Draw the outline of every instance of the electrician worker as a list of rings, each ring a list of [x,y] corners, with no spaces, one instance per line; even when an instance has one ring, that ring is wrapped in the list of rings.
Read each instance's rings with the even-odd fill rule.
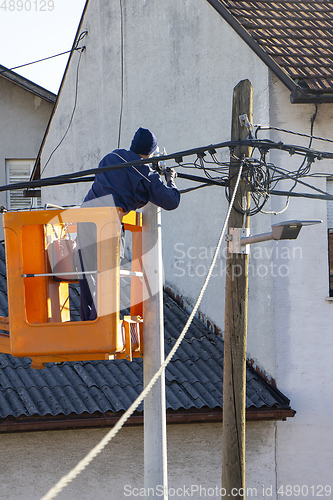
[[[96,174],[94,181],[83,202],[83,207],[100,206],[113,206],[122,208],[125,213],[141,208],[150,201],[154,204],[166,210],[173,210],[177,208],[180,202],[180,194],[175,183],[176,172],[172,169],[165,173],[166,185],[161,179],[159,173],[148,164],[129,166]],[[153,133],[146,129],[140,127],[135,133],[129,150],[121,149],[116,149],[104,157],[99,164],[99,168],[120,163],[144,159],[149,159],[157,148],[157,140]],[[96,246],[97,237],[94,223],[82,223],[78,229],[78,244],[79,270],[86,271],[92,271],[97,269]],[[87,273],[80,280],[80,316],[82,321],[93,320],[97,318],[96,305],[94,301],[94,295],[96,291],[95,275]],[[125,233],[122,225],[120,258],[124,257],[125,243]]]

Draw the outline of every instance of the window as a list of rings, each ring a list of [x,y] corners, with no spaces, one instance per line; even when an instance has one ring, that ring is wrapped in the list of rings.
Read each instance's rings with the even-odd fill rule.
[[[329,296],[333,298],[333,201],[327,201],[327,215],[328,237],[328,247],[329,269]],[[333,196],[333,179],[327,181],[327,192]]]
[[[6,160],[6,167],[7,183],[10,184],[20,182],[28,181],[30,177],[35,161],[36,160]],[[7,191],[7,208],[13,210],[28,210],[32,208],[41,206],[41,198],[32,198],[24,197],[24,189],[20,190]]]

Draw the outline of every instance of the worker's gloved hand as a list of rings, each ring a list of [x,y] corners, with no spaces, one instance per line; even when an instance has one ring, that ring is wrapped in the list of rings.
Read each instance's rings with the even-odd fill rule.
[[[177,175],[176,170],[172,168],[168,168],[164,173],[167,184],[171,183],[173,184],[175,179]]]

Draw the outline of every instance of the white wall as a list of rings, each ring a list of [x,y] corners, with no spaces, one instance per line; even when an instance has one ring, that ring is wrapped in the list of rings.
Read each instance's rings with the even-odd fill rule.
[[[52,109],[53,105],[28,91],[3,78],[0,78],[0,114],[1,118],[0,137],[0,186],[7,183],[5,167],[7,159],[36,159]],[[0,205],[7,206],[6,192],[0,192]],[[3,231],[1,220],[1,232]]]
[[[82,430],[50,431],[1,435],[0,444],[1,455],[7,457],[2,463],[2,479],[0,485],[0,497],[9,500],[35,500],[41,498],[59,479],[70,471],[106,434],[107,429],[80,429]],[[188,492],[182,495],[175,495],[175,490],[179,488],[181,493],[187,488],[192,495],[193,500],[204,498],[206,488],[206,498],[221,498],[215,494],[221,487],[222,451],[221,424],[186,424],[168,425],[168,475],[170,499],[189,498]],[[103,500],[126,498],[143,498],[139,494],[143,485],[143,427],[126,427],[111,442],[75,480],[58,495],[56,499],[89,500],[96,498]],[[275,485],[274,450],[274,424],[269,422],[247,424],[247,461],[246,488],[257,488],[257,498],[265,498],[262,494],[262,483],[267,487]]]
[[[278,423],[278,471],[280,484],[317,485],[330,484],[332,476],[333,458],[331,447],[333,436],[331,421],[333,413],[333,393],[330,381],[333,375],[332,355],[333,351],[332,325],[333,317],[333,302],[327,300],[328,294],[328,256],[326,202],[299,198],[295,198],[290,201],[288,210],[275,218],[279,220],[298,219],[322,219],[324,224],[302,229],[299,238],[287,245],[290,251],[289,272],[286,277],[278,277],[274,280],[276,349],[276,378],[278,386],[291,400],[292,407],[297,411],[296,416],[285,423]],[[288,92],[278,80],[273,77],[271,100],[271,124],[278,127],[309,134],[310,130],[310,119],[315,110],[314,104],[290,105]],[[314,125],[314,135],[333,139],[333,135],[330,125],[332,117],[333,105],[323,104],[318,106],[318,113]],[[295,170],[301,163],[300,158],[281,153],[274,155],[275,164]],[[333,174],[333,166],[331,161],[323,160],[315,162],[311,172],[316,173],[324,172]],[[279,133],[276,138],[290,144],[294,143],[308,146],[308,140]],[[333,152],[333,144],[314,140],[312,147],[320,150]],[[325,191],[327,180],[308,177],[305,181]],[[302,192],[311,192],[307,187],[299,186],[296,190]],[[282,254],[275,261],[277,266],[283,263]],[[278,206],[282,207],[286,199],[281,199]],[[294,259],[292,252],[297,248]]]

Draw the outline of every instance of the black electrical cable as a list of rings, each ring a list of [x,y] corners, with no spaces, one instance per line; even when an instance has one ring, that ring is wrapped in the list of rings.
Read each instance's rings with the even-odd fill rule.
[[[326,142],[333,143],[333,140],[331,139],[321,137],[297,132],[281,128],[276,127],[259,125],[256,126],[255,138],[257,138],[257,133],[261,130],[265,131],[266,130],[273,130],[297,136],[304,137],[321,141]]]
[[[193,191],[206,187],[210,186],[213,184],[209,184],[205,183],[207,184],[202,184],[198,186],[181,190],[179,190],[180,195],[181,194],[185,194],[189,192]]]
[[[81,33],[76,44],[75,44],[74,48],[54,55],[50,56],[37,60],[27,63],[10,68],[5,68],[7,69],[0,71],[0,75],[9,71],[11,71],[24,67],[38,63],[70,53],[77,50],[82,50],[83,47],[78,47],[78,44],[87,33],[87,31]]]
[[[297,183],[299,183],[316,191],[325,195],[329,195],[330,194],[316,187],[298,179],[297,178]],[[289,179],[294,180],[294,178],[286,173],[284,173],[284,179]],[[277,172],[281,172],[282,171],[278,168],[274,166],[274,168]],[[269,168],[273,168],[272,166],[269,166]]]
[[[282,196],[293,197],[297,197],[315,199],[322,200],[333,201],[333,195],[328,195],[330,194],[324,195],[319,195],[321,194],[315,195],[316,194],[306,193],[295,192],[285,191],[273,190],[269,193],[272,195]]]
[[[235,147],[239,145],[248,145],[249,142],[251,146],[268,149],[272,148],[277,149],[281,149],[283,145],[285,151],[295,153],[296,146],[285,145],[268,141],[227,141],[226,142],[210,146],[183,151],[168,155],[163,155],[163,160],[167,160],[171,159],[175,160],[177,164],[175,167],[182,166],[180,162],[184,156],[190,156],[214,147],[214,149],[226,147]],[[130,162],[122,163],[99,168],[88,169],[68,174],[63,174],[55,177],[61,179],[76,179],[87,176],[114,170],[121,168],[125,168],[130,165],[135,166],[139,166],[147,163],[147,159],[141,159]],[[25,183],[18,183],[10,185],[0,186],[0,192],[9,189],[21,189],[21,187],[27,187]],[[311,150],[311,154],[322,157],[328,153]],[[150,163],[158,165],[158,156],[155,160],[151,159]],[[38,180],[36,181],[30,181],[29,186],[33,187]],[[303,154],[304,148],[301,148],[300,154]],[[284,172],[282,172],[282,173],[284,177]]]
[[[295,181],[295,179],[300,183],[323,194],[328,194],[322,190],[300,180],[299,179],[298,171],[294,172],[291,172],[285,169],[276,167],[274,164],[262,162],[261,160],[256,159],[255,161],[259,165],[265,167],[270,170],[274,173],[280,174],[278,178],[273,176],[270,180],[270,184],[279,182],[281,180],[285,179],[289,179]],[[247,167],[252,160],[254,159],[247,159]],[[329,176],[330,174],[325,175]],[[270,193],[270,188],[269,191]]]
[[[293,190],[298,183],[302,184],[325,195],[329,195],[324,191],[299,179],[307,175],[316,154],[312,155],[312,150],[308,150],[308,154],[304,156],[304,160],[308,160],[307,166],[302,169],[303,163],[296,172],[290,172],[284,169],[279,169],[274,165],[266,163],[263,151],[261,155],[262,160],[258,160],[253,157],[246,159],[246,169],[247,174],[245,178],[246,186],[242,189],[248,188],[255,207],[244,211],[240,205],[234,205],[234,209],[240,213],[246,213],[250,216],[262,211],[263,207],[267,202],[272,191],[272,184],[276,185],[281,179],[289,179],[294,181],[294,185],[289,192],[285,192],[286,197]],[[313,131],[313,124],[316,116],[315,112],[311,119],[311,134]],[[229,187],[227,185],[226,193],[227,199],[230,199]],[[269,175],[271,170],[273,175]],[[309,145],[311,147],[311,140]],[[278,172],[279,176],[276,175]]]
[[[308,147],[308,149],[310,149],[312,144],[313,139],[313,135],[314,123],[317,116],[318,110],[318,106],[319,105],[315,104],[315,111],[310,120],[311,125],[310,130],[310,139]],[[310,172],[311,166],[311,162],[308,161],[307,166],[304,170],[303,168],[307,158],[305,156],[297,172],[296,176],[305,175]],[[297,181],[295,181],[294,186],[289,190],[292,191],[296,187]]]
[[[269,196],[266,192],[260,194],[259,200],[255,198],[255,193],[252,192],[251,187],[248,181],[245,181],[245,185],[243,187],[239,186],[240,194],[240,199],[243,199],[243,195],[246,191],[248,189],[253,200],[255,204],[255,208],[251,208],[245,209],[238,203],[238,208],[235,203],[233,207],[235,211],[241,214],[246,214],[247,216],[251,216],[255,215],[260,212],[268,200]],[[230,182],[232,178],[230,178],[227,184],[225,192],[226,197],[228,201],[228,203],[231,198],[230,193]],[[260,198],[263,198],[263,200],[260,204]],[[233,176],[234,177],[237,175]]]
[[[96,177],[80,177],[78,182],[78,177],[71,177],[67,175],[51,177],[48,178],[11,184],[3,186],[0,186],[0,192],[3,191],[19,189],[29,188],[31,189],[41,187],[53,186],[57,185],[70,184],[80,182],[93,182]],[[224,182],[210,181],[202,177],[194,176],[181,173],[177,175],[180,178],[211,185],[225,186]],[[95,173],[101,173],[101,168],[91,170]]]
[[[28,188],[32,189],[40,187],[46,187],[60,185],[77,183],[79,181],[75,178],[65,178],[65,179],[57,177],[48,177],[50,178],[40,179],[36,180],[10,184],[5,186],[0,186],[0,192],[4,191]],[[95,177],[85,177],[80,179],[79,183],[80,182],[93,182]]]
[[[43,174],[52,157],[55,152],[60,146],[64,140],[71,126],[74,116],[77,104],[78,86],[79,74],[79,70],[81,58],[82,54],[85,49],[85,47],[81,47],[77,65],[76,75],[75,94],[75,96],[74,105],[68,126],[62,138],[56,147],[54,148],[45,164],[41,172],[41,176]]]
[[[217,168],[207,167],[205,157],[207,151],[214,160],[217,148],[229,148],[232,152],[236,146],[243,145],[250,146],[258,149],[261,155],[259,160],[253,156],[244,160],[246,164],[245,176],[246,186],[250,193],[255,206],[248,211],[250,216],[261,211],[278,182],[283,179],[289,179],[315,190],[323,195],[329,195],[325,192],[299,179],[304,175],[305,168],[301,171],[291,172],[266,162],[266,153],[271,149],[279,149],[294,154],[298,154],[307,158],[310,165],[316,158],[331,158],[332,153],[313,150],[293,145],[288,145],[267,140],[247,140],[245,141],[228,141],[214,145],[188,150],[167,155],[163,155],[163,161],[173,159],[176,163],[175,167],[198,168],[204,171],[206,177],[193,176],[179,172],[178,177],[193,181],[199,182],[204,185],[208,184],[222,186],[226,186],[226,193],[228,198],[229,173],[228,168],[231,163],[223,162],[223,167],[217,162]],[[0,186],[0,191],[56,185],[80,182],[92,182],[95,177],[86,177],[130,166],[139,166],[147,163],[147,159],[141,159],[135,161],[113,165],[101,168],[96,168],[38,180]],[[162,157],[152,157],[148,162],[157,170]],[[183,164],[183,157],[196,155],[196,160]],[[240,161],[237,157],[232,157],[231,161]],[[209,173],[214,171],[219,177],[214,176]]]
[[[202,177],[195,176],[181,173],[177,173],[177,178],[180,178],[193,181],[196,182],[204,182],[204,184],[210,185],[225,186],[227,182],[223,181],[218,181],[214,180],[206,179]]]
[[[68,174],[63,174],[55,177],[61,179],[77,179],[88,175],[106,172],[130,166],[138,166],[151,163],[156,166],[161,159],[161,157],[157,157],[153,158],[150,158],[148,163],[147,159],[142,159],[129,162],[116,164],[103,167],[88,169]],[[178,160],[183,158],[185,156],[191,156],[200,152],[211,149],[211,145],[206,147],[199,148],[173,153],[175,154],[163,155],[163,160],[175,160],[177,164],[173,167],[183,166]],[[239,141],[228,141],[214,146],[217,148],[237,146],[239,145]],[[20,189],[21,183],[12,184],[12,186],[17,186],[10,188],[8,185],[8,189]],[[31,181],[31,186],[37,186],[35,183],[39,180]],[[7,186],[0,186],[0,191],[6,190]],[[243,141],[242,144],[247,145],[247,141]],[[25,182],[23,187],[26,187]],[[207,182],[206,178],[204,182]],[[48,179],[53,179],[54,177]],[[264,142],[265,146],[266,142]]]
[[[72,50],[68,50],[61,53],[34,61],[10,68],[6,68],[6,69],[1,71],[0,74],[0,75],[4,73],[18,69],[24,67],[35,64],[41,62],[60,56],[70,53]],[[79,49],[74,49],[74,50],[78,50]]]

